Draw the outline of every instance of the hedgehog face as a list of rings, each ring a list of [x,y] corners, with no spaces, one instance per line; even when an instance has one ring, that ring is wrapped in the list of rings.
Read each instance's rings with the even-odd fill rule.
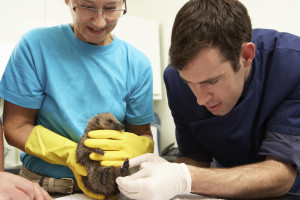
[[[96,123],[99,129],[108,129],[122,131],[124,130],[124,125],[119,122],[115,117],[113,114],[109,113],[103,113],[101,117],[97,117],[97,121]]]

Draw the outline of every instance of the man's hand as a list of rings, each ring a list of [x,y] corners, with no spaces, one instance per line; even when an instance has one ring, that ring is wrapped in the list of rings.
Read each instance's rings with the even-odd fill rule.
[[[3,180],[1,184],[0,185],[0,199],[4,199],[19,200],[19,199],[34,200],[38,199],[41,200],[53,200],[53,198],[42,188],[36,183],[34,183],[22,177],[6,172],[0,172],[0,180]]]
[[[90,154],[90,159],[97,161],[101,161],[101,166],[120,166],[127,158],[129,159],[147,153],[152,153],[154,149],[154,144],[152,139],[146,136],[139,136],[135,134],[128,132],[123,132],[112,130],[98,130],[94,131],[89,131],[88,135],[90,139],[85,140],[84,145],[90,148],[100,148],[104,151],[104,155],[93,153]]]
[[[130,167],[140,166],[140,170],[136,173],[130,176],[124,177],[118,177],[116,180],[120,191],[128,197],[134,199],[152,200],[154,199],[158,200],[169,199],[179,194],[185,194],[190,193],[191,189],[191,176],[187,167],[185,164],[170,163],[160,157],[153,154],[145,154],[129,160]]]

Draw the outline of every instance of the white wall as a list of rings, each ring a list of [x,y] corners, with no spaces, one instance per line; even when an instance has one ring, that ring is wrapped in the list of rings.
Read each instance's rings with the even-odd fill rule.
[[[252,21],[253,28],[264,28],[275,29],[279,31],[285,32],[289,32],[300,36],[300,22],[299,24],[300,14],[299,10],[300,6],[300,0],[240,0],[247,8]]]

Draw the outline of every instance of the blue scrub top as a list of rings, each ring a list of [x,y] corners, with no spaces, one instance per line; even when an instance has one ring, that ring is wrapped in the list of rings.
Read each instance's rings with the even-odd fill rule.
[[[199,106],[194,95],[186,83],[180,79],[178,71],[170,66],[166,68],[164,75],[164,79],[166,86],[169,104],[176,126],[176,137],[179,149],[179,156],[185,156],[200,161],[211,162],[214,157],[222,166],[227,167],[237,166],[257,162],[263,160],[265,156],[271,156],[280,161],[293,165],[300,173],[300,142],[300,118],[300,43],[300,38],[296,36],[286,33],[282,33],[272,30],[257,29],[253,31],[253,36],[252,40],[256,47],[256,52],[252,66],[251,73],[247,81],[249,86],[245,87],[238,105],[235,106],[229,113],[224,116],[214,116],[203,106]],[[300,193],[299,177],[290,191]]]

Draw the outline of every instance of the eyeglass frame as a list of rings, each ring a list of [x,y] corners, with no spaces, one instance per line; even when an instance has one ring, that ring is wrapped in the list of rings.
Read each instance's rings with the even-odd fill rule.
[[[92,8],[81,6],[79,7],[83,8],[87,10],[90,10],[95,12],[95,14],[99,14],[97,13],[101,12],[103,17],[104,15],[106,19],[107,17],[105,15],[105,14],[107,11],[100,9]],[[108,10],[115,11],[123,11],[123,14],[119,17],[114,19],[117,19],[126,14],[127,12],[127,7],[126,0],[123,0],[125,5],[125,9],[110,9]],[[78,6],[74,6],[72,2],[72,0],[70,0],[71,6],[72,6],[72,10],[76,13],[76,10]]]

